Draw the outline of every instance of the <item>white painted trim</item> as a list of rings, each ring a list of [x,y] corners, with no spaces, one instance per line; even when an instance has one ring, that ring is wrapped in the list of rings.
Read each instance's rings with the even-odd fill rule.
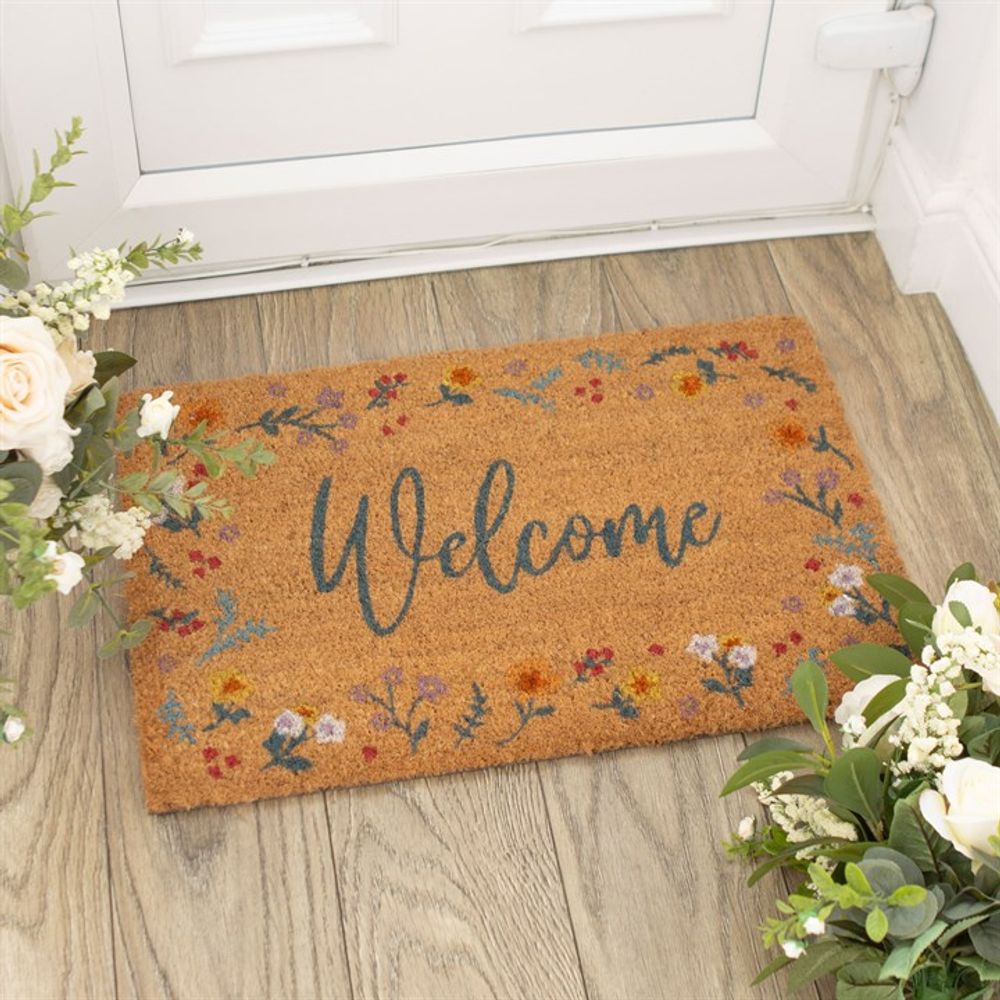
[[[873,198],[877,234],[896,283],[904,293],[933,292],[938,295],[996,416],[1000,419],[1000,222],[996,205],[963,180],[944,181],[934,176],[901,127],[896,129]]]
[[[245,295],[416,274],[441,272],[529,262],[769,239],[869,231],[875,226],[871,215],[861,210],[838,214],[818,214],[782,218],[731,220],[659,227],[654,223],[640,230],[575,235],[570,233],[541,240],[530,235],[485,245],[398,249],[381,255],[363,256],[332,263],[314,263],[307,259],[297,262],[276,262],[273,270],[260,270],[259,261],[248,264],[244,272],[130,284],[127,300],[119,307],[128,308]]]

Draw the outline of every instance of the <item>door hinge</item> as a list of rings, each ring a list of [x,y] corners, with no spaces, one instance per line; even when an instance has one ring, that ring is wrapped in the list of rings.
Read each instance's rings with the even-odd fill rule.
[[[919,80],[928,49],[935,15],[933,8],[926,4],[917,3],[890,11],[836,18],[821,25],[816,42],[816,59],[822,65],[839,69],[886,69],[898,94],[908,97]]]

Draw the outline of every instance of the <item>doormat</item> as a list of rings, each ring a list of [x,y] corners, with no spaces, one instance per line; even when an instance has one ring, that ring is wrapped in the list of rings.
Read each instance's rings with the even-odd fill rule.
[[[864,581],[867,573],[903,571],[832,381],[806,324],[794,317],[763,317],[723,325],[682,327],[435,354],[334,368],[176,386],[182,422],[239,428],[268,443],[277,462],[251,482],[234,472],[212,488],[232,501],[236,513],[226,522],[162,515],[133,562],[128,594],[131,616],[155,619],[153,635],[130,655],[148,808],[160,812],[670,741],[703,734],[773,727],[801,719],[789,691],[789,676],[800,658],[820,662],[845,643],[892,641],[890,609]],[[183,457],[179,464],[191,481],[206,477],[205,467]],[[832,669],[827,672],[834,704],[847,683]]]

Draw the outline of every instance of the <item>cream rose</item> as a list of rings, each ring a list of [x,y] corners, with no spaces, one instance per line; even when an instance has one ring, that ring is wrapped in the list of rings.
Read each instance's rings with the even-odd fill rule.
[[[44,473],[51,474],[63,468],[72,457],[72,437],[76,433],[63,418],[65,400],[73,379],[56,349],[51,335],[39,319],[32,317],[20,318],[0,317],[0,449],[18,451],[41,466]]]
[[[945,764],[940,781],[940,791],[927,790],[920,794],[919,805],[923,816],[938,833],[953,844],[958,851],[975,861],[977,853],[995,856],[996,852],[989,842],[990,836],[997,836],[1000,823],[1000,768],[974,758],[964,758]]]
[[[868,705],[877,694],[890,684],[900,679],[894,675],[886,675],[874,674],[861,681],[852,689],[846,692],[834,714],[836,724],[843,725],[852,717],[863,716]],[[899,713],[899,707],[889,710],[873,723],[873,727],[879,727]]]
[[[149,393],[143,394],[140,412],[140,423],[136,433],[140,437],[145,437],[157,435],[164,439],[168,437],[171,425],[180,411],[180,406],[170,402],[174,392],[167,390],[154,399]]]
[[[961,580],[955,582],[949,587],[942,604],[937,609],[932,621],[932,630],[936,636],[960,632],[964,629],[951,612],[948,604],[955,602],[963,604],[969,612],[972,626],[980,629],[983,634],[992,635],[1000,634],[1000,611],[997,606],[996,597],[987,587],[973,580]]]
[[[46,545],[46,550],[41,557],[51,563],[50,572],[46,575],[46,579],[56,582],[56,589],[62,594],[67,594],[82,580],[82,570],[86,561],[77,553],[60,548],[55,541],[48,541]]]
[[[71,378],[71,384],[66,396],[67,402],[75,398],[94,381],[94,375],[96,368],[96,360],[92,352],[79,350],[76,336],[71,334],[61,342],[57,350]]]
[[[62,491],[51,477],[44,477],[37,492],[28,509],[28,515],[39,519],[45,519],[51,517],[57,510],[63,495]]]

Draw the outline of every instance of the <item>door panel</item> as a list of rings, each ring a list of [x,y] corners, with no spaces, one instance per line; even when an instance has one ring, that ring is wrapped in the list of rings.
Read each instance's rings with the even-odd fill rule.
[[[130,0],[121,4],[122,27],[141,168],[150,171],[361,152],[522,136],[752,117],[756,103],[771,2],[732,3],[725,0],[652,0],[648,3],[559,0],[453,3],[395,0],[384,3],[179,3]]]

